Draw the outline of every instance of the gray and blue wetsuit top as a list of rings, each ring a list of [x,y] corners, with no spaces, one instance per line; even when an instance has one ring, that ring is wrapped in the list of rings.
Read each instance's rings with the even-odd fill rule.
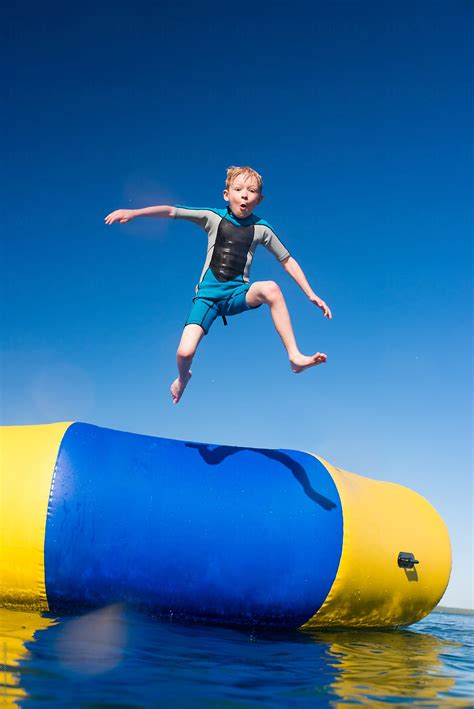
[[[191,208],[183,206],[176,206],[174,215],[175,219],[183,219],[193,222],[205,230],[208,235],[208,244],[206,258],[199,282],[201,283],[209,268],[218,281],[223,283],[237,279],[248,283],[250,270],[256,246],[262,244],[281,262],[288,258],[290,254],[268,222],[253,214],[248,217],[240,219],[234,216],[229,208]]]

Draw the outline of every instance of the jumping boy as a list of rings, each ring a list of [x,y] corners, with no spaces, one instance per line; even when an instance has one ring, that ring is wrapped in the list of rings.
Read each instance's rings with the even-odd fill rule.
[[[250,167],[228,167],[223,196],[229,207],[222,209],[155,206],[135,210],[123,209],[114,211],[105,218],[105,224],[126,223],[137,217],[165,217],[192,221],[208,233],[207,255],[190,312],[184,328],[177,352],[178,377],[173,381],[170,389],[173,403],[178,403],[192,375],[190,367],[200,341],[217,317],[221,316],[226,324],[226,316],[235,315],[265,304],[269,306],[274,325],[288,354],[291,368],[294,373],[299,373],[308,368],[326,362],[327,358],[324,353],[317,352],[310,356],[303,355],[297,347],[287,307],[279,286],[274,281],[260,281],[250,284],[249,273],[256,245],[262,244],[273,254],[312,302],[323,311],[325,317],[333,319],[328,305],[314,293],[300,267],[266,221],[253,214],[254,208],[263,200],[262,187],[262,177]]]

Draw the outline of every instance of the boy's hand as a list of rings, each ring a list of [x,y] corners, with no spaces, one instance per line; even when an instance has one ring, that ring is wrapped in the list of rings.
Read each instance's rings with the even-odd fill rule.
[[[323,311],[325,317],[329,318],[327,319],[332,319],[332,314],[330,309],[328,305],[321,299],[316,295],[314,293],[314,295],[310,297],[311,302],[313,303]]]
[[[112,212],[105,217],[105,223],[109,225],[113,224],[114,222],[125,223],[129,222],[135,217],[134,210],[126,209],[120,209]]]

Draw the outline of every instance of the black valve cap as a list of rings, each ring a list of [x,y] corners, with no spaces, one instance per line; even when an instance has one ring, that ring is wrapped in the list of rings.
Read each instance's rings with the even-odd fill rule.
[[[405,552],[400,552],[398,556],[398,566],[401,568],[414,568],[414,565],[420,563],[415,557],[413,553]]]

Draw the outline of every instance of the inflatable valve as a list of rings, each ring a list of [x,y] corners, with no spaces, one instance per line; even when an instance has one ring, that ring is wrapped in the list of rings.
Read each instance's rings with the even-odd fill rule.
[[[398,558],[398,567],[403,568],[413,569],[415,564],[419,564],[420,563],[415,557],[413,553],[404,552],[400,552]]]

